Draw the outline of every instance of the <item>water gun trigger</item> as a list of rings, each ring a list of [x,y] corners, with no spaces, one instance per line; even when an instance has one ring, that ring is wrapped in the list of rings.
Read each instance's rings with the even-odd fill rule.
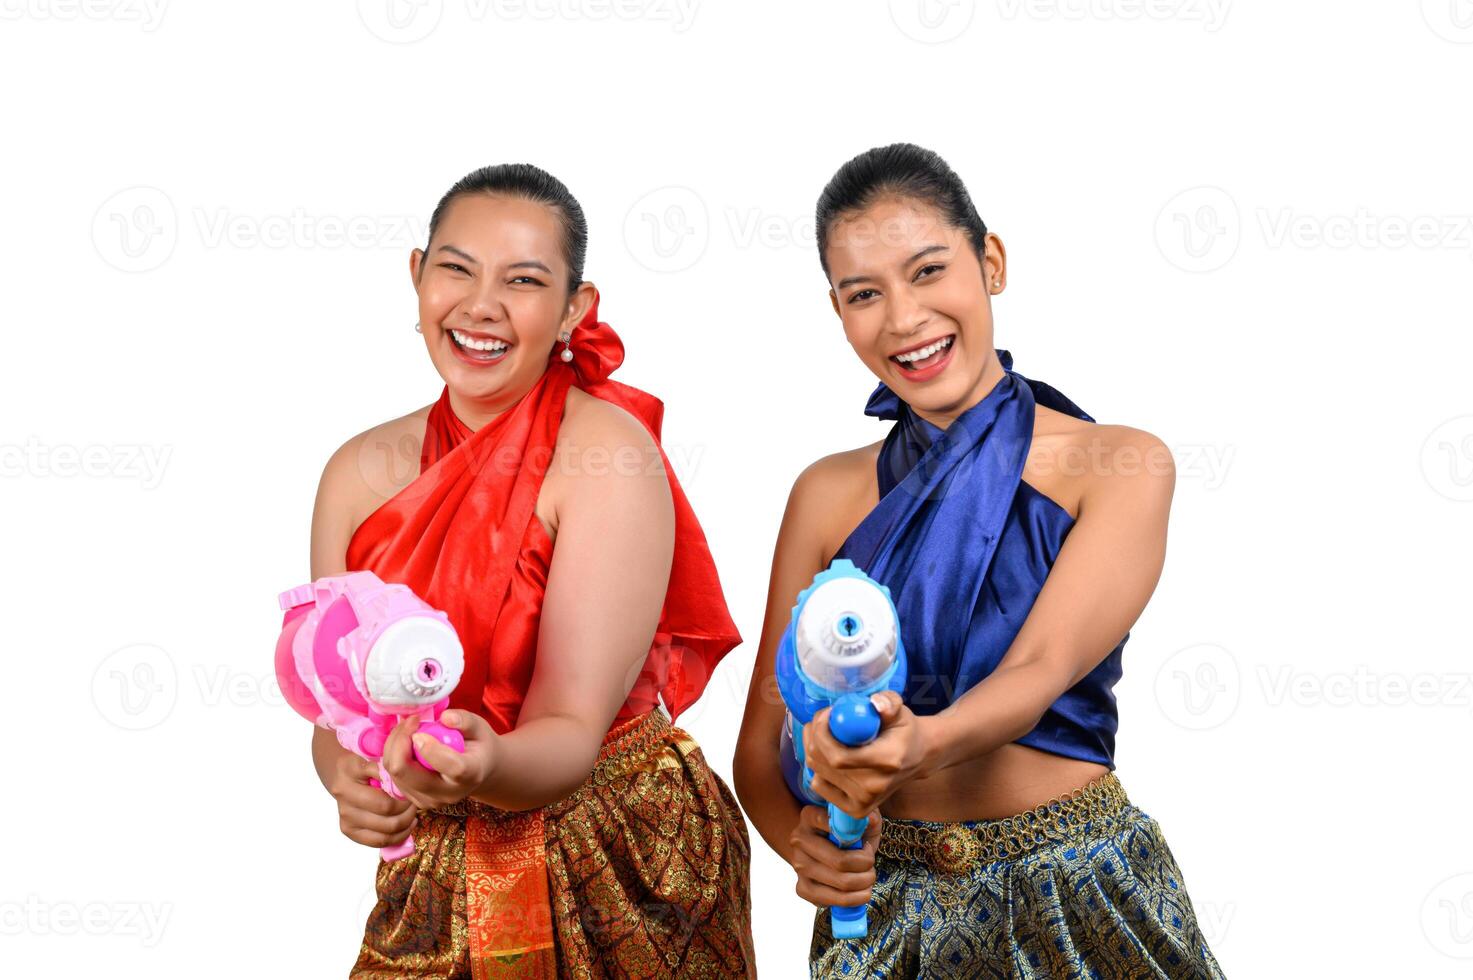
[[[837,741],[849,746],[858,746],[866,744],[878,736],[882,724],[878,710],[867,695],[845,694],[836,700],[829,712],[829,729]]]

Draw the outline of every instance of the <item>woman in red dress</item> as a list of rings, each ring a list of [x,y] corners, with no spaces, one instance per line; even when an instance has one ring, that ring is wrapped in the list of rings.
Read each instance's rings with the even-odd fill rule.
[[[312,577],[364,569],[405,585],[451,618],[466,652],[466,669],[443,720],[466,736],[464,755],[433,742],[421,748],[434,773],[411,762],[411,724],[398,727],[385,747],[384,763],[408,799],[396,801],[367,783],[375,768],[346,751],[324,729],[314,731],[314,761],[348,838],[375,849],[414,834],[418,849],[408,858],[378,865],[377,895],[352,977],[719,977],[755,975],[750,922],[748,834],[735,797],[674,719],[698,697],[719,660],[739,642],[703,533],[659,445],[662,403],[649,394],[608,378],[624,357],[619,336],[597,318],[598,292],[582,278],[587,229],[580,206],[558,180],[528,164],[478,169],[455,185],[434,210],[426,249],[413,251],[410,266],[424,342],[446,386],[436,403],[351,438],[326,465],[313,516]]]

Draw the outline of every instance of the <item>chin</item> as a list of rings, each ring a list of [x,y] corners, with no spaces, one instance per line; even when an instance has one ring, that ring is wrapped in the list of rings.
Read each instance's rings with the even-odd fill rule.
[[[952,411],[962,402],[960,397],[934,391],[929,391],[923,396],[917,396],[914,400],[906,399],[913,409],[938,414],[944,414]]]
[[[940,415],[959,414],[969,401],[975,403],[974,393],[980,390],[982,383],[982,376],[980,372],[974,376],[964,377],[960,374],[945,379],[943,384],[906,385],[896,391],[913,409]]]
[[[456,375],[459,388],[467,394],[482,399],[490,398],[504,391],[516,389],[517,381],[515,376],[508,374],[501,375],[494,380],[479,376],[472,372],[464,372]]]

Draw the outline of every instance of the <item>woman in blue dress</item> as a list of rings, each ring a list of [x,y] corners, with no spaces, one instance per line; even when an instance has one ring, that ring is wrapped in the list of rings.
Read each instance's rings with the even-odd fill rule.
[[[797,872],[797,893],[817,906],[810,960],[813,977],[1221,977],[1159,823],[1131,801],[1115,772],[1116,705],[1112,689],[1121,674],[1123,646],[1161,576],[1174,478],[1171,453],[1153,434],[1127,426],[1099,424],[1058,390],[1014,371],[1010,352],[995,348],[991,299],[1007,287],[1006,253],[998,236],[987,231],[960,179],[938,155],[913,145],[898,144],[864,152],[839,169],[818,200],[816,237],[832,303],[855,354],[880,381],[864,412],[894,423],[875,444],[823,457],[803,471],[793,486],[777,541],[763,633],[735,762],[735,788],[755,827]],[[884,727],[869,746],[846,748],[830,736],[823,711],[803,730],[815,790],[851,815],[870,818],[863,848],[843,851],[828,841],[826,810],[795,801],[780,774],[779,735],[785,711],[774,684],[774,655],[797,594],[835,558],[847,558],[892,590],[909,662],[905,690],[876,695]],[[867,936],[839,941],[830,932],[827,906],[869,903]]]

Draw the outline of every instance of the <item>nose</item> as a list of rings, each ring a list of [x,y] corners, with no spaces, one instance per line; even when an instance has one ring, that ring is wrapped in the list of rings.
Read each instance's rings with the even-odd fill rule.
[[[482,277],[471,294],[466,299],[463,307],[474,323],[486,321],[496,322],[505,319],[505,310],[500,297],[500,285],[493,277]]]
[[[887,329],[896,336],[905,337],[916,334],[924,327],[929,318],[929,312],[917,302],[910,288],[902,287],[891,291],[887,312]]]

